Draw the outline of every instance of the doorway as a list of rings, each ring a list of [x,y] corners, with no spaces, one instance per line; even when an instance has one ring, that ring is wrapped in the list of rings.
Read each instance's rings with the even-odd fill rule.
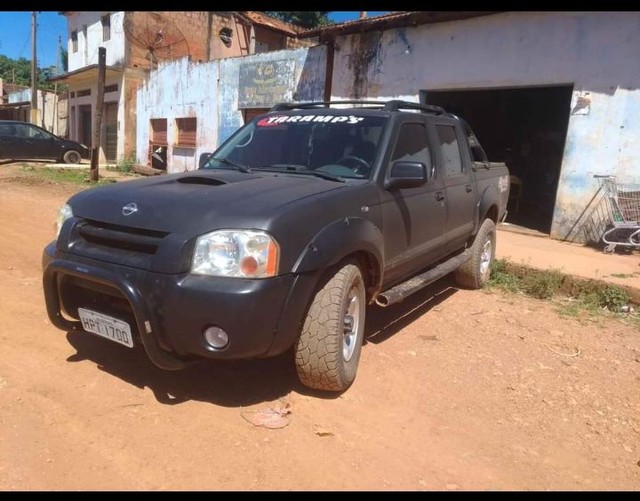
[[[421,101],[438,106],[465,119],[474,131],[491,161],[506,163],[513,178],[510,200],[506,222],[549,234],[551,227],[558,183],[560,175],[571,102],[573,85],[558,85],[560,86],[448,91],[421,91]]]
[[[117,139],[118,123],[117,118],[118,106],[118,102],[110,102],[104,104],[105,126],[104,150],[106,162],[117,162]]]
[[[78,140],[83,144],[91,148],[93,147],[92,140],[91,105],[78,105],[79,125],[79,135]]]

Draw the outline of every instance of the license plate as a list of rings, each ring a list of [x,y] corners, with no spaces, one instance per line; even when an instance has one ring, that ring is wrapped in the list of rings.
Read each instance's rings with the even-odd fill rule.
[[[88,332],[93,333],[110,340],[131,348],[133,347],[133,341],[129,324],[116,318],[82,308],[78,308],[78,313],[84,330]]]

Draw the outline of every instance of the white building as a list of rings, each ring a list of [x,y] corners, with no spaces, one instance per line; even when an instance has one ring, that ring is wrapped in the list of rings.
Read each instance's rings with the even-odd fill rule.
[[[466,118],[483,144],[491,160],[508,162],[511,173],[522,180],[522,198],[518,208],[511,206],[508,221],[535,229],[559,239],[587,240],[600,238],[594,196],[599,189],[594,174],[615,174],[621,182],[640,179],[640,12],[419,12],[394,13],[306,31],[302,36],[318,36],[328,47],[328,71],[331,99],[403,99],[439,105]]]

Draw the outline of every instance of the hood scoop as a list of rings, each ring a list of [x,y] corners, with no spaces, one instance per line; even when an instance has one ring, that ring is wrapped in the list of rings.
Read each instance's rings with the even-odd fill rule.
[[[216,186],[227,184],[227,181],[222,180],[210,177],[200,176],[187,176],[187,177],[178,178],[177,182],[183,184],[197,185]]]

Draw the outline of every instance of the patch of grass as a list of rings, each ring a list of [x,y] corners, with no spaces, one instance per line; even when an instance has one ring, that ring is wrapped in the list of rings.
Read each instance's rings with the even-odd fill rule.
[[[507,261],[498,259],[493,261],[491,268],[491,274],[487,286],[514,293],[520,291],[520,278],[507,270]]]
[[[53,182],[62,183],[85,184],[90,182],[89,168],[78,169],[76,168],[71,169],[59,168],[38,167],[27,165],[23,165],[22,168],[23,172],[36,177]],[[100,179],[95,183],[91,183],[92,186],[96,186],[114,183],[113,180]]]
[[[136,163],[134,158],[121,158],[115,166],[108,166],[106,170],[124,173],[133,173],[133,165]]]
[[[521,282],[521,286],[524,293],[530,296],[540,299],[548,299],[556,295],[560,289],[564,280],[564,274],[556,270],[545,270],[538,273],[531,273],[525,276]]]
[[[619,278],[632,278],[634,275],[635,274],[617,273],[613,273],[609,276]]]
[[[492,264],[490,279],[488,283],[488,287],[512,293],[519,293],[539,299],[550,299],[557,298],[563,305],[557,310],[561,314],[574,317],[581,317],[581,313],[586,313],[591,317],[607,312],[622,313],[627,306],[631,306],[632,299],[626,290],[618,286],[590,280],[580,281],[557,270],[539,270],[511,264],[508,260],[495,260]],[[640,325],[640,318],[638,314],[631,315],[625,314],[624,318],[632,323]]]

